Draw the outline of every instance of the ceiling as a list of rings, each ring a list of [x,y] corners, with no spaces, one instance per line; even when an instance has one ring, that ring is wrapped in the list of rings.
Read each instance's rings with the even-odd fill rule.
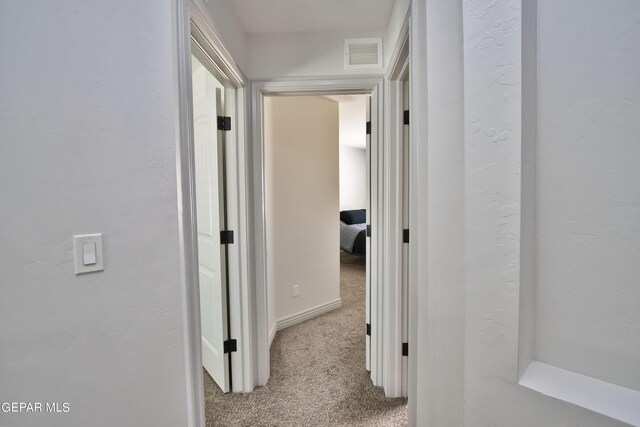
[[[363,30],[384,29],[387,25],[393,4],[395,0],[227,0],[233,7],[245,30],[249,33],[301,32],[316,31]]]

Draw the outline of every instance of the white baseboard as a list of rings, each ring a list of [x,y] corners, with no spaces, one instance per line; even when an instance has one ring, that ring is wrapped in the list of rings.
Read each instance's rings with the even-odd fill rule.
[[[270,340],[272,341],[275,336],[275,332],[313,318],[339,308],[342,306],[342,302],[340,298],[336,300],[332,301],[311,308],[283,318],[277,321]]]
[[[272,325],[272,326],[269,332],[269,347],[271,347],[271,343],[272,344],[276,334],[277,330],[277,321],[276,324]]]

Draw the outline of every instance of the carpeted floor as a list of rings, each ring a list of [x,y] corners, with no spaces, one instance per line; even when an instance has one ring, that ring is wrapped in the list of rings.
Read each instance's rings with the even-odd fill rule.
[[[341,296],[344,307],[278,332],[271,347],[271,376],[267,384],[248,394],[223,394],[205,371],[205,407],[207,426],[407,426],[406,399],[387,399],[381,389],[374,387],[365,368],[365,266],[363,258],[341,253]]]

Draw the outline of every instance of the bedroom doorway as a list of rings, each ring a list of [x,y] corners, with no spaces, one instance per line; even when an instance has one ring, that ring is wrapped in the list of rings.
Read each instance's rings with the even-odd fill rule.
[[[365,414],[368,418],[387,422],[388,411],[401,418],[406,402],[401,399],[388,399],[373,381],[376,365],[371,337],[377,332],[373,318],[371,277],[377,268],[370,255],[377,242],[372,238],[371,207],[376,199],[374,192],[379,174],[373,156],[378,150],[372,143],[373,128],[378,124],[371,113],[372,94],[363,93],[331,95],[267,93],[262,97],[265,225],[269,367],[270,375],[267,386],[270,390],[285,389],[302,384],[314,393],[302,393],[293,400],[274,400],[283,413],[295,413],[297,407],[307,408],[303,417],[286,420],[295,424],[315,417],[326,417],[325,407],[337,407],[330,420],[338,424],[346,423],[354,412]],[[341,409],[336,400],[336,390],[346,396],[367,396],[362,399],[349,399],[349,404]],[[266,391],[261,399],[271,399]]]
[[[305,320],[307,316],[324,313],[342,302],[331,301],[297,313],[288,321],[269,314],[271,273],[268,267],[268,247],[266,210],[268,202],[266,198],[265,183],[268,179],[268,172],[265,167],[265,140],[267,133],[265,122],[265,103],[268,98],[295,96],[314,96],[371,94],[370,137],[370,207],[367,220],[370,233],[370,262],[368,287],[370,292],[366,299],[369,306],[369,322],[360,326],[365,340],[369,341],[369,381],[391,396],[401,396],[403,349],[401,330],[402,303],[401,286],[402,241],[401,202],[401,169],[397,163],[401,154],[401,135],[396,134],[402,130],[402,110],[393,106],[394,96],[389,98],[391,105],[384,103],[380,95],[385,85],[383,77],[358,77],[313,80],[301,79],[253,82],[252,87],[252,117],[254,118],[252,156],[254,170],[259,171],[259,175],[254,175],[254,195],[253,200],[256,214],[254,218],[256,270],[256,306],[255,321],[256,329],[257,385],[266,385],[272,373],[270,345],[279,327]],[[286,286],[287,296],[293,301],[293,282]],[[383,122],[383,114],[389,114],[384,126],[390,126],[389,132],[383,132]],[[293,114],[287,118],[289,124],[297,124]],[[307,134],[300,137],[307,140]]]
[[[258,294],[257,307],[264,306],[264,314],[258,311],[258,318],[264,315],[264,330],[258,330],[258,368],[259,383],[265,384],[271,375],[270,348],[277,331],[338,308],[342,305],[339,293],[339,241],[338,198],[336,194],[331,216],[327,216],[332,225],[325,235],[332,235],[334,241],[324,252],[334,259],[322,271],[330,276],[330,293],[323,295],[319,287],[308,287],[311,291],[303,289],[304,284],[284,281],[273,265],[278,262],[278,252],[270,240],[273,233],[268,231],[277,216],[267,214],[272,203],[269,198],[271,173],[267,164],[271,161],[267,140],[274,135],[268,124],[269,117],[268,106],[283,99],[322,98],[326,105],[333,104],[337,115],[337,103],[326,99],[329,95],[367,95],[370,100],[369,119],[362,130],[369,143],[368,158],[369,179],[366,187],[369,194],[367,220],[368,264],[365,287],[365,317],[359,328],[363,340],[367,343],[366,348],[365,366],[370,371],[367,375],[375,386],[382,385],[382,343],[379,327],[381,320],[378,296],[382,294],[378,278],[381,268],[377,261],[381,243],[376,233],[380,219],[381,201],[378,196],[381,178],[379,171],[382,159],[379,154],[380,117],[383,107],[379,94],[383,85],[382,79],[374,78],[353,79],[313,82],[259,82],[254,85],[254,117],[262,117],[253,143],[262,148],[260,157],[254,158],[263,174],[264,190],[256,203],[265,207],[264,222],[260,221],[256,224],[257,237],[263,236],[263,242],[258,241],[257,252],[258,259],[264,259],[264,270],[258,274],[258,280],[263,279],[262,284],[258,283],[264,290]],[[298,106],[291,108],[282,120],[285,127],[294,128],[302,122],[296,115],[309,109]],[[289,303],[274,307],[275,292],[285,296]],[[301,133],[299,139],[304,142],[316,135],[318,130]],[[337,131],[333,138],[335,161],[338,153]],[[285,156],[291,164],[299,164],[289,150]],[[279,269],[288,273],[296,270],[298,265]],[[319,296],[323,299],[309,300],[305,295]],[[308,252],[308,248],[298,245],[300,253]],[[288,182],[301,181],[298,176],[289,178]],[[304,200],[297,206],[305,206],[311,203]],[[311,145],[311,152],[322,145]],[[336,190],[338,185],[336,172],[334,176]],[[320,225],[312,225],[313,230],[320,229]],[[290,221],[287,226],[292,226],[296,222]],[[279,285],[275,291],[274,283]],[[275,170],[281,171],[279,166]]]
[[[339,148],[340,258],[341,296],[350,303],[364,309],[365,341],[365,364],[367,371],[371,370],[370,313],[370,270],[372,266],[370,257],[371,243],[371,228],[369,218],[371,211],[371,129],[370,125],[371,111],[371,95],[335,95],[327,97],[338,103],[339,119],[339,135],[338,142]],[[362,299],[362,305],[356,302]],[[365,291],[361,296],[359,290]]]

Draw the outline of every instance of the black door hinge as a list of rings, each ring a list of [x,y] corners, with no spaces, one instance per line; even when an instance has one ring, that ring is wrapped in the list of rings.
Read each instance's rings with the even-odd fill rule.
[[[366,235],[367,237],[371,237],[371,225],[366,225]]]
[[[409,243],[409,229],[403,229],[403,243]]]
[[[402,343],[402,356],[408,356],[408,343]]]
[[[237,340],[235,339],[229,339],[224,341],[223,346],[223,350],[225,354],[227,353],[236,352],[237,350]]]
[[[366,334],[367,336],[371,336],[371,324],[367,323],[366,326]]]
[[[405,125],[409,125],[409,110],[404,110],[403,119],[404,126]]]
[[[371,121],[367,121],[366,124],[366,134],[369,135],[371,134]]]
[[[217,126],[218,130],[223,131],[230,131],[231,129],[231,118],[226,116],[218,116],[217,119]]]
[[[220,232],[220,236],[221,244],[225,245],[234,243],[234,233],[231,229],[227,231],[222,231]]]

